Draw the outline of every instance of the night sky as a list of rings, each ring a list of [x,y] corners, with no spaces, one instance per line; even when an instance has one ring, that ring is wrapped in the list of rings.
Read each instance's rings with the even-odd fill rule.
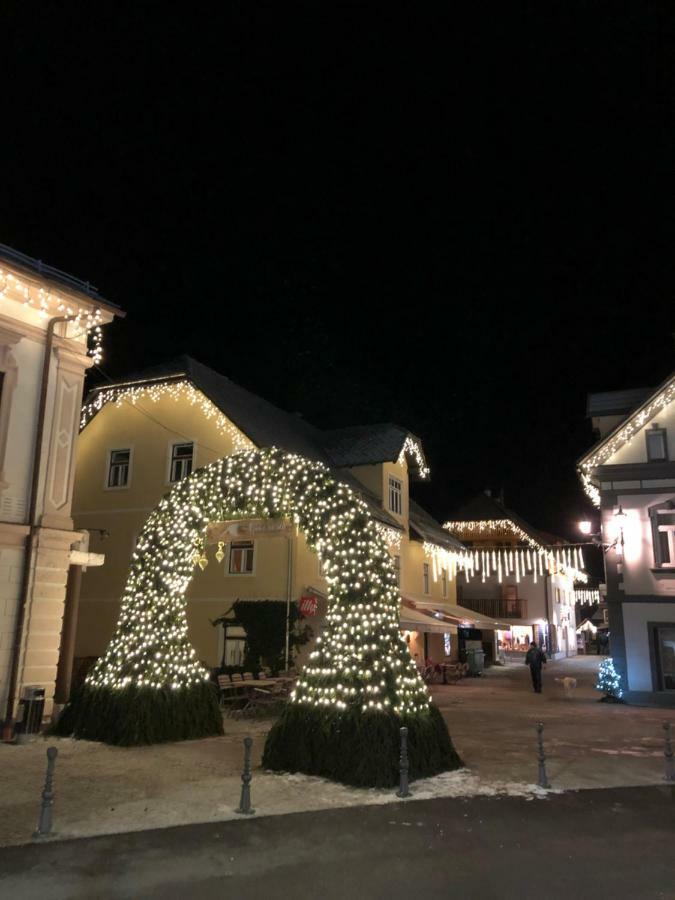
[[[439,519],[483,487],[504,488],[506,502],[535,525],[569,536],[584,505],[573,462],[593,442],[584,407],[588,391],[656,385],[675,368],[675,176],[675,8],[667,2],[409,4],[402,14],[392,4],[239,2],[181,4],[182,14],[163,3],[4,3],[0,17],[3,39],[2,242],[92,282],[128,316],[106,331],[104,371],[111,376],[185,352],[321,427],[394,420],[422,436],[433,477],[416,495]]]

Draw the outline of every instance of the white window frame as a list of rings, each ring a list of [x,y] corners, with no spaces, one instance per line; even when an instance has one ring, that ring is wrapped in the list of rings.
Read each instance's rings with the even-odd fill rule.
[[[225,570],[226,577],[250,577],[256,574],[256,540],[238,540],[232,541],[228,544],[227,566]],[[244,544],[251,545],[253,557],[252,560],[252,567],[250,572],[231,572],[232,552],[236,545],[242,545]]]
[[[429,563],[424,562],[423,565],[423,591],[426,596],[430,593],[429,568]]]
[[[675,501],[671,500],[650,507],[649,512],[652,528],[653,554],[655,568],[664,570],[675,569],[675,523],[661,524],[658,519],[662,516],[668,516],[675,519]],[[669,554],[669,561],[664,561],[661,555],[660,534],[666,534]]]
[[[192,445],[192,452],[190,473],[194,471],[195,467],[196,449],[196,441],[182,440],[179,441],[173,440],[169,442],[168,453],[167,484],[176,484],[183,480],[188,475],[184,475],[178,479],[172,479],[173,471],[173,465],[174,459],[173,455],[175,447]]]
[[[131,486],[133,467],[133,456],[134,458],[133,446],[124,447],[116,446],[107,450],[106,455],[106,465],[104,479],[104,489],[111,491],[127,490]],[[125,484],[121,485],[113,485],[109,484],[112,465],[112,454],[121,452],[129,452],[129,458],[127,464],[127,478]]]
[[[388,475],[388,507],[390,511],[399,516],[403,516],[403,484],[402,480],[392,475]]]
[[[647,460],[649,462],[668,462],[668,448],[667,431],[665,428],[655,425],[645,431],[645,436]],[[658,435],[662,441],[663,451],[663,456],[659,456],[655,457],[650,454],[650,442],[649,438],[653,435]]]

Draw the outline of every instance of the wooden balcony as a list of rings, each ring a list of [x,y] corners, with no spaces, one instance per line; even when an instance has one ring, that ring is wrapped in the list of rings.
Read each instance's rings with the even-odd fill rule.
[[[527,600],[517,599],[475,598],[463,597],[460,601],[461,605],[466,608],[491,618],[500,619],[512,619],[514,620],[527,618]]]

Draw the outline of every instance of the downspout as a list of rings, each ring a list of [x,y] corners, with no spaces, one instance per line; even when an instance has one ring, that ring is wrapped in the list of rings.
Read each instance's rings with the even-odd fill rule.
[[[19,663],[33,558],[34,539],[37,532],[36,516],[38,487],[43,444],[50,368],[55,325],[73,320],[71,315],[51,318],[47,326],[45,350],[41,382],[41,388],[31,484],[28,522],[29,530],[26,540],[22,574],[20,600],[11,659],[9,684],[5,719],[3,729],[3,740],[11,740],[13,735],[14,721],[14,695],[17,687]]]
[[[287,539],[287,587],[286,610],[285,656],[285,670],[288,671],[290,659],[290,615],[292,592],[292,559],[293,537],[289,536]]]

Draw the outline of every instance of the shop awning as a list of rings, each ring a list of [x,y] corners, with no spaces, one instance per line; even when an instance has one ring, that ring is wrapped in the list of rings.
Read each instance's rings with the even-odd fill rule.
[[[443,622],[460,627],[470,627],[488,630],[507,630],[512,626],[507,622],[490,618],[474,611],[455,604],[445,603],[435,603],[426,599],[421,601],[412,598],[402,597],[402,608],[409,609],[414,612],[418,612],[434,621]]]
[[[420,631],[430,633],[447,633],[451,624],[456,626],[456,623],[444,623],[433,616],[417,610],[401,605],[400,610],[400,628],[411,631]]]

